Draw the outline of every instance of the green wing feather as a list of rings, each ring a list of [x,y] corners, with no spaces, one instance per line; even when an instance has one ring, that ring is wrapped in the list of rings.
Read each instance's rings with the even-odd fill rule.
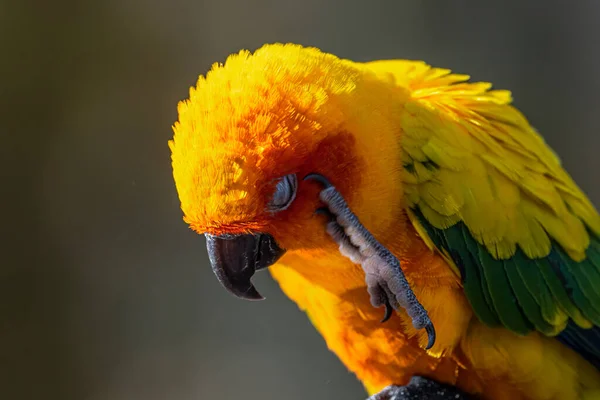
[[[565,315],[584,328],[589,328],[591,324],[600,326],[600,315],[596,309],[600,301],[600,297],[593,288],[600,284],[600,280],[585,279],[588,275],[600,272],[600,259],[591,248],[587,252],[587,258],[580,262],[573,261],[555,242],[549,255],[540,259],[530,259],[518,248],[510,259],[500,260],[493,258],[484,246],[475,241],[464,224],[460,222],[446,229],[435,229],[417,207],[412,209],[412,213],[427,233],[437,248],[445,250],[460,270],[464,289],[476,315],[483,322],[490,326],[503,326],[519,334],[526,334],[535,329],[550,337],[560,333],[567,323],[567,318],[559,316]],[[600,240],[594,235],[591,244],[597,244]]]
[[[518,110],[510,105],[510,92],[490,90],[491,84],[467,82],[468,76],[452,74],[448,71],[406,61],[387,61],[369,65],[375,73],[387,76],[410,93],[401,120],[403,129],[401,140],[404,169],[404,194],[409,216],[427,242],[453,261],[459,269],[465,292],[477,317],[487,325],[505,327],[521,335],[536,330],[548,336],[558,336],[568,326],[568,341],[588,344],[581,348],[600,360],[600,342],[589,344],[600,324],[600,216],[592,204],[562,167],[558,158]],[[578,329],[588,330],[583,335]]]

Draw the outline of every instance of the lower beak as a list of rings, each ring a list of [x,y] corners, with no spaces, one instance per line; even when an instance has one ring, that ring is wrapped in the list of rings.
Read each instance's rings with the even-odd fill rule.
[[[227,235],[217,236],[206,234],[208,253],[212,269],[220,283],[232,294],[239,298],[251,300],[262,300],[263,298],[251,282],[251,278],[257,270],[263,269],[273,265],[286,251],[280,248],[273,237],[269,234],[261,233],[254,234]]]

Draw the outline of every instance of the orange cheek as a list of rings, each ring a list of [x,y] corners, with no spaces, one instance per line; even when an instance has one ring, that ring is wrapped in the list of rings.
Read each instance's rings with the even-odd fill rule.
[[[318,196],[320,190],[318,186],[311,183],[300,181],[298,192],[295,200],[289,208],[275,215],[266,230],[273,235],[279,244],[281,246],[289,251],[319,247],[327,238],[325,217],[318,215],[314,215],[315,210],[321,206]]]
[[[315,210],[323,205],[319,199],[320,185],[313,181],[302,181],[308,173],[320,173],[330,180],[350,204],[360,184],[361,178],[362,162],[355,154],[355,139],[349,132],[343,131],[328,136],[319,143],[307,157],[301,160],[288,159],[280,160],[277,168],[270,166],[271,172],[264,174],[269,177],[279,176],[289,173],[296,173],[299,181],[297,196],[288,209],[274,214],[262,213],[256,216],[240,215],[227,215],[229,221],[225,223],[219,218],[215,218],[215,222],[190,223],[197,232],[208,232],[213,234],[258,232],[260,231],[272,234],[278,242],[280,246],[290,251],[316,249],[329,251],[337,247],[326,232],[326,218],[321,215],[315,215]],[[259,198],[267,198],[275,188],[266,185],[255,189]],[[262,175],[259,181],[266,180]]]
[[[329,245],[333,249],[338,248],[326,232],[326,218],[321,215],[314,215],[315,210],[323,205],[319,199],[319,193],[322,188],[317,183],[304,181],[303,178],[310,173],[320,173],[330,180],[348,201],[352,200],[353,195],[358,189],[360,182],[361,161],[355,156],[355,140],[349,132],[342,132],[325,138],[296,171],[299,181],[298,192],[295,200],[289,208],[274,215],[266,228],[267,232],[273,235],[280,245],[290,251],[297,250],[316,249],[329,250]]]

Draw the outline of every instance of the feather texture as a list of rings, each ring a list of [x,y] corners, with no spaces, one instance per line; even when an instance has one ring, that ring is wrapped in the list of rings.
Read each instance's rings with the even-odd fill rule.
[[[547,257],[551,250],[551,242],[556,241],[573,260],[582,261],[589,243],[589,231],[600,236],[600,217],[591,203],[561,166],[558,158],[520,112],[510,105],[511,100],[510,91],[490,90],[490,83],[465,83],[469,76],[452,74],[448,70],[431,68],[423,62],[399,61],[380,61],[364,64],[373,72],[410,90],[410,98],[406,103],[402,117],[402,145],[405,168],[404,190],[408,207],[418,207],[434,227],[444,229],[462,220],[477,242],[483,244],[496,259],[508,259],[514,255],[518,245],[529,258]]]
[[[271,44],[253,52],[241,51],[199,78],[188,99],[180,103],[171,148],[173,174],[185,219],[195,231],[217,235],[259,231],[271,234],[288,253],[269,269],[285,293],[303,309],[323,336],[328,346],[373,394],[388,385],[407,383],[412,375],[424,375],[488,399],[592,399],[588,394],[600,390],[598,327],[599,250],[600,216],[562,168],[558,159],[517,110],[510,106],[511,96],[508,91],[492,90],[490,83],[468,83],[468,77],[419,62],[398,60],[358,63],[294,44]],[[319,205],[317,187],[301,183],[291,206],[276,215],[268,208],[279,177],[294,173],[301,178],[312,171],[326,174],[373,235],[400,259],[408,280],[437,328],[437,342],[430,351],[424,351],[420,334],[398,313],[382,326],[380,309],[371,307],[362,268],[342,257],[314,212]],[[579,352],[585,359],[566,349],[561,342]],[[535,330],[543,333],[523,336],[519,335]]]
[[[598,328],[600,324],[600,215],[562,167],[558,158],[517,109],[510,105],[511,97],[508,91],[493,91],[488,83],[467,83],[468,76],[451,74],[448,70],[430,68],[419,62],[387,61],[367,64],[379,75],[388,70],[388,78],[410,89],[411,95],[402,114],[402,138],[405,203],[413,222],[420,234],[458,267],[466,294],[478,318],[488,326],[503,326],[523,336],[534,329],[548,336],[560,335],[561,340],[598,365],[600,346]]]

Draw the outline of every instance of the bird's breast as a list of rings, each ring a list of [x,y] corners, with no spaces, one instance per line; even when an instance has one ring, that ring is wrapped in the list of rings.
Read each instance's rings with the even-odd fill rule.
[[[390,384],[406,384],[414,374],[436,377],[439,381],[454,382],[458,373],[458,365],[450,358],[437,358],[430,356],[419,347],[416,337],[409,338],[405,332],[401,318],[397,314],[385,323],[380,322],[384,314],[384,308],[374,308],[370,303],[362,269],[341,256],[335,255],[292,253],[286,255],[280,262],[270,268],[273,277],[280,285],[285,294],[297,304],[308,316],[313,324],[326,341],[328,348],[336,354],[349,370],[355,373],[370,393],[376,391]]]

